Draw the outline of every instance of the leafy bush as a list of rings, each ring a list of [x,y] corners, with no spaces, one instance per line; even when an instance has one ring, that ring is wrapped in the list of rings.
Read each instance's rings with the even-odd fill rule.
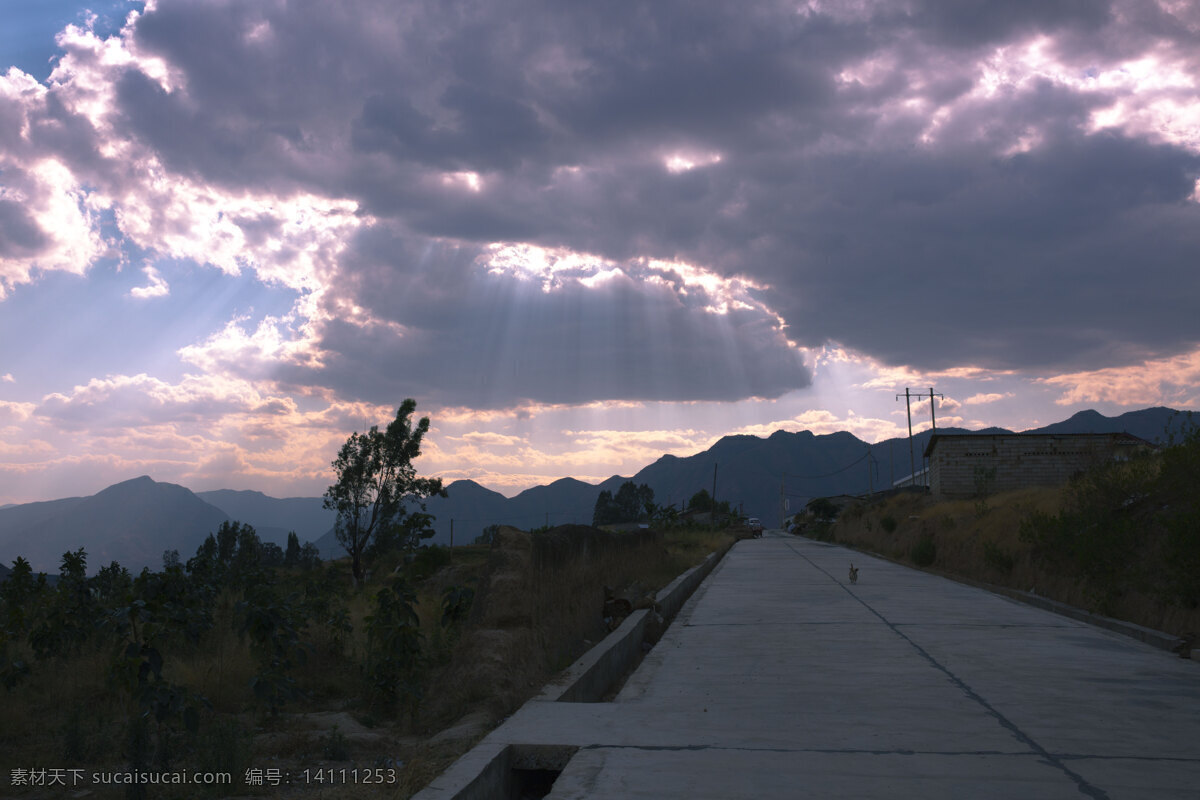
[[[894,532],[898,526],[896,519],[890,515],[886,515],[880,520],[883,530],[890,534]]]
[[[936,559],[936,546],[933,537],[927,534],[921,537],[913,546],[911,550],[911,559],[916,566],[924,567],[932,565]]]
[[[323,623],[328,640],[330,653],[334,655],[342,655],[345,651],[346,644],[353,632],[353,625],[348,607],[340,603],[331,608]]]
[[[29,641],[39,659],[76,655],[90,637],[101,614],[100,606],[92,592],[86,574],[86,551],[81,548],[75,551],[64,553],[62,558],[59,581],[54,594],[39,624],[29,632]]]
[[[1200,511],[1193,511],[1175,514],[1169,521],[1165,552],[1166,567],[1164,592],[1169,599],[1189,608],[1196,608],[1200,603]]]
[[[106,620],[106,628],[117,640],[110,668],[110,680],[134,701],[133,711],[126,721],[126,752],[129,768],[134,771],[144,770],[151,762],[163,769],[169,766],[174,750],[174,728],[178,724],[193,734],[198,730],[200,708],[208,705],[206,699],[165,677],[163,651],[182,629],[186,630],[189,614],[178,605],[176,596],[163,588],[170,585],[167,580],[148,580],[164,576],[145,570],[134,584],[134,594],[127,604],[113,609]],[[169,578],[182,579],[182,570],[176,566]],[[152,720],[156,723],[154,730],[149,726]]]
[[[501,526],[497,524],[492,524],[483,528],[482,532],[475,540],[475,544],[491,545],[498,534]]]
[[[982,545],[984,563],[990,568],[998,572],[1006,575],[1012,572],[1015,562],[1012,554],[995,542],[991,541],[984,541]]]
[[[284,598],[275,597],[266,587],[258,587],[236,607],[241,621],[239,634],[250,637],[252,651],[260,669],[250,683],[255,695],[274,715],[285,702],[303,695],[290,673],[293,667],[303,664],[307,657],[307,650],[300,640],[300,632],[306,625],[297,593]]]
[[[1200,605],[1200,492],[1196,489],[1200,481],[1200,429],[1193,424],[1189,414],[1181,441],[1163,452],[1156,487],[1161,499],[1165,501],[1164,524],[1167,531],[1164,551],[1165,575],[1163,593],[1168,601],[1177,602],[1192,609]]]
[[[1034,556],[1079,576],[1094,608],[1104,613],[1111,613],[1115,602],[1127,588],[1139,582],[1137,557],[1143,540],[1142,531],[1148,521],[1137,512],[1150,496],[1155,484],[1155,465],[1150,459],[1143,457],[1104,465],[1077,476],[1069,485],[1067,507],[1057,515],[1033,512],[1022,522],[1019,532],[1021,540],[1032,545]]]
[[[370,682],[373,703],[390,711],[403,698],[413,709],[420,697],[421,637],[419,618],[415,609],[416,595],[403,578],[396,578],[390,586],[380,589],[375,596],[375,613],[366,618],[367,638],[366,676]]]
[[[18,557],[14,560],[11,572],[5,581],[0,582],[0,608],[3,612],[0,616],[0,632],[6,630],[15,638],[20,636],[28,629],[35,617],[35,611],[50,592],[44,574],[39,573],[35,581],[31,566],[23,557]]]
[[[827,498],[821,497],[814,499],[807,504],[807,510],[819,521],[828,520],[832,520],[838,516],[838,508],[832,501]]]
[[[821,520],[809,524],[804,530],[804,535],[809,538],[819,541],[828,542],[832,542],[836,541],[833,529],[833,523],[827,520]]]

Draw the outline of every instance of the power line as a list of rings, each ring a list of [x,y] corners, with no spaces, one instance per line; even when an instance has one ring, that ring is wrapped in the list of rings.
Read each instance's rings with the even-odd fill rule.
[[[804,476],[782,473],[785,478],[793,478],[801,480],[809,480],[830,477],[846,471],[857,465],[870,456],[870,449],[865,454],[846,466],[825,474]]]

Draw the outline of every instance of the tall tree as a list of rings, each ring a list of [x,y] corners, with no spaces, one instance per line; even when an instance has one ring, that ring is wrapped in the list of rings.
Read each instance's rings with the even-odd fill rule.
[[[706,489],[702,489],[691,497],[688,503],[688,510],[693,511],[708,511],[712,509],[712,499]]]
[[[608,490],[602,490],[599,494],[594,509],[592,525],[598,527],[602,525],[616,523],[617,510],[614,505],[612,492]]]
[[[284,565],[289,568],[297,566],[300,562],[301,548],[296,531],[289,531],[287,538],[287,546],[284,559]]]
[[[631,481],[626,481],[619,488],[614,498],[614,504],[617,508],[618,523],[636,522],[644,516],[648,515],[647,505],[653,503],[654,492],[647,484],[636,485]]]
[[[593,525],[598,526],[608,524],[636,522],[649,515],[654,495],[653,490],[646,484],[637,485],[630,481],[626,481],[619,488],[615,496],[608,490],[601,491],[594,506]]]
[[[396,528],[403,528],[406,520],[405,502],[415,501],[424,512],[424,500],[433,494],[445,496],[440,479],[418,477],[412,462],[420,455],[420,444],[430,424],[429,417],[422,417],[414,428],[410,418],[416,407],[415,400],[405,399],[397,411],[396,418],[381,432],[376,425],[364,434],[353,433],[342,447],[336,460],[332,464],[338,480],[325,493],[324,508],[336,511],[335,535],[352,559],[352,571],[356,583],[361,582],[364,574],[363,556],[374,537],[382,532],[390,536]]]

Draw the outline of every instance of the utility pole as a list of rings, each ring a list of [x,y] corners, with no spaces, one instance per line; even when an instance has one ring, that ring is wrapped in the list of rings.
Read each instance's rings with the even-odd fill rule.
[[[932,433],[936,433],[936,423],[934,403],[935,392],[931,386],[929,393],[931,407],[931,411]],[[944,395],[940,393],[936,393],[936,397],[944,399]]]
[[[913,442],[910,401],[910,392],[907,386],[903,396],[906,401],[906,408],[908,419],[908,425],[910,449],[910,479],[911,485],[916,485],[915,470],[915,459],[913,447]],[[895,399],[899,399],[901,395],[897,394]]]
[[[931,422],[932,426],[931,431],[931,436],[936,434],[936,423],[934,403],[935,392],[931,386],[929,393],[931,410]],[[926,468],[926,487],[930,485],[929,481],[931,477],[928,470]],[[938,392],[936,396],[944,399],[944,395]],[[923,458],[923,468],[924,466],[924,455]]]

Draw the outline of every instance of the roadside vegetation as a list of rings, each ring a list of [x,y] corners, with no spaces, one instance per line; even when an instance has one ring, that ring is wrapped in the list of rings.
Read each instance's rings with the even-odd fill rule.
[[[595,529],[557,529],[531,534],[503,528],[493,546],[429,547],[380,555],[367,579],[355,586],[350,558],[328,564],[264,567],[240,548],[204,569],[197,560],[133,576],[116,564],[87,579],[86,552],[66,553],[56,587],[34,579],[21,559],[0,592],[0,679],[5,723],[0,730],[6,768],[66,768],[93,771],[171,771],[183,769],[230,772],[237,787],[141,787],[144,791],[80,784],[96,797],[215,797],[238,793],[276,795],[280,787],[244,788],[247,769],[394,768],[396,780],[381,796],[407,797],[434,777],[483,734],[606,633],[603,616],[605,585],[626,593],[651,593],[733,539],[727,531],[680,527],[643,537],[644,543],[526,567],[502,592],[491,576],[511,570],[511,561],[536,538],[567,539]],[[462,736],[430,742],[434,735],[471,714],[475,725]],[[0,776],[7,796],[43,796],[46,788],[12,786],[9,773]],[[235,526],[245,549],[258,541],[251,528],[233,524],[213,537],[224,540]],[[380,796],[379,787],[343,786],[338,796]],[[487,608],[476,608],[477,593],[485,586],[494,589]],[[510,622],[497,630],[494,620],[507,614]]]
[[[339,479],[326,496],[339,515],[336,531],[351,556],[325,564],[291,535],[287,549],[261,541],[252,526],[224,523],[190,556],[168,551],[161,570],[133,574],[115,562],[94,572],[84,548],[63,554],[57,581],[50,583],[19,557],[0,589],[0,752],[4,752],[3,796],[46,797],[87,790],[95,798],[268,796],[409,797],[607,632],[605,598],[649,595],[733,540],[733,534],[673,518],[652,529],[619,534],[579,525],[529,532],[489,525],[477,544],[453,548],[421,544],[431,533],[419,500],[441,490],[440,482],[417,477],[411,466],[429,421],[408,422],[414,405],[407,400],[386,430],[353,435],[333,463]],[[182,770],[230,773],[232,786],[95,785],[93,772],[162,773]],[[330,785],[328,769],[379,770],[377,782]],[[312,780],[305,790],[296,779],[307,768]],[[66,785],[50,786],[55,770]]]
[[[806,520],[803,535],[843,544],[954,576],[1030,592],[1196,641],[1200,627],[1200,429],[1193,429],[1161,449],[1126,461],[1107,464],[1080,475],[1064,486],[990,494],[982,491],[972,499],[936,501],[920,493],[901,493],[878,501],[853,504],[838,513],[824,507]]]

